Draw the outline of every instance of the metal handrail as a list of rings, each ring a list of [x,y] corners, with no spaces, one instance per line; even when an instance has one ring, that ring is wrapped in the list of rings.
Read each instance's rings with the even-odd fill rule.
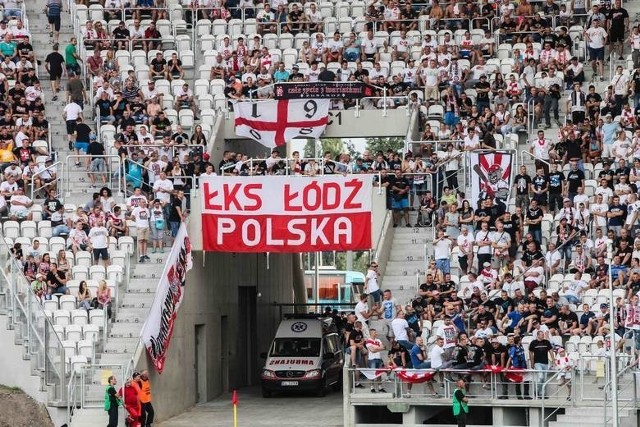
[[[526,150],[521,150],[520,160],[520,166],[524,164],[524,155],[527,155],[534,159],[542,162],[549,166],[551,165],[549,161],[545,160]]]
[[[605,392],[603,402],[604,412],[604,425],[608,425],[609,419],[607,413],[607,409],[608,395],[606,391],[612,387],[613,379],[609,379],[605,384],[603,388]],[[622,376],[633,368],[636,368],[639,362],[640,362],[640,358],[636,358],[629,365],[615,375],[617,378],[621,378]],[[636,401],[637,393],[637,388],[635,375],[634,373],[633,385],[634,393],[634,397],[633,401]],[[610,395],[614,393],[618,393],[618,390],[611,390]],[[614,414],[614,416],[618,417],[618,414]],[[618,412],[619,410],[622,408],[618,408]]]
[[[108,176],[109,183],[108,187],[112,188],[116,187],[119,193],[122,189],[120,180],[118,180],[117,187],[113,185],[113,175],[114,177],[113,163],[114,159],[120,165],[120,159],[118,155],[74,155],[76,154],[66,156],[65,166],[63,170],[65,170],[67,175],[65,180],[66,184],[65,190],[68,194],[71,190],[71,182],[70,175],[73,174],[83,173],[87,174],[88,173],[103,174]],[[75,171],[69,163],[73,160],[79,161],[83,159],[93,159],[96,158],[103,158],[105,161],[105,172],[89,172],[83,169]]]
[[[386,235],[387,229],[392,217],[391,211],[386,211],[385,218],[383,222],[383,225],[377,238],[376,242],[376,247],[370,250],[370,258],[376,262],[378,262],[381,243],[384,239]]]
[[[539,426],[542,427],[544,426],[546,421],[556,414],[559,410],[565,408],[562,405],[557,407],[551,411],[549,415],[545,416],[545,401],[547,397],[545,392],[548,385],[553,381],[559,377],[564,371],[558,371],[543,384],[541,390],[542,394],[541,399],[541,414]],[[573,396],[571,396],[571,400],[566,402],[572,406],[576,405],[575,404],[575,387],[571,387],[571,392]],[[573,367],[571,370],[571,378],[570,382],[572,382],[574,377],[574,373],[575,369]],[[559,393],[560,389],[556,390],[556,394]],[[552,397],[553,395],[547,396]]]
[[[33,200],[35,192],[40,190],[50,185],[49,184],[45,184],[39,188],[35,189],[35,182],[34,178],[42,174],[50,169],[56,168],[59,164],[60,169],[57,173],[57,175],[55,180],[56,184],[56,188],[61,180],[62,175],[63,171],[63,164],[61,161],[57,161],[52,165],[42,170],[35,173],[31,178],[31,189],[30,198]]]

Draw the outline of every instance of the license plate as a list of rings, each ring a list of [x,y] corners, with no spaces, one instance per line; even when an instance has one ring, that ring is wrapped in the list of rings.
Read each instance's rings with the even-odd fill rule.
[[[299,384],[299,382],[297,381],[282,381],[281,384],[283,386],[298,386]]]

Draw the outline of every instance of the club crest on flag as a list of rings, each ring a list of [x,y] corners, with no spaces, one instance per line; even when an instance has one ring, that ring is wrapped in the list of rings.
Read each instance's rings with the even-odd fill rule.
[[[253,102],[234,102],[235,124],[236,135],[250,138],[269,148],[283,145],[288,141],[297,137],[319,138],[327,127],[330,99],[299,99],[291,100],[284,99],[280,100],[273,100]]]

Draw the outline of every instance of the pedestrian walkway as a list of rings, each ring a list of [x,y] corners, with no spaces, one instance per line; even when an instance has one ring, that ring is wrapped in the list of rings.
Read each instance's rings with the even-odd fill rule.
[[[238,417],[238,425],[243,426],[279,426],[334,427],[343,426],[343,406],[342,393],[333,392],[322,398],[311,395],[305,396],[278,396],[268,399],[262,398],[259,387],[244,388],[239,392]],[[230,393],[210,402],[199,405],[184,413],[157,425],[157,427],[190,427],[194,426],[223,427],[233,426],[233,410]]]

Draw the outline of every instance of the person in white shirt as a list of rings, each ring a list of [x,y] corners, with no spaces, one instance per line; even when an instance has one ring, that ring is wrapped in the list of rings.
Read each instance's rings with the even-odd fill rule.
[[[575,272],[573,280],[569,282],[564,284],[563,289],[565,292],[564,296],[570,304],[580,304],[582,296],[584,290],[589,288],[589,284],[582,279],[582,272]]]
[[[366,275],[365,282],[364,291],[370,295],[373,299],[374,303],[378,303],[381,298],[381,294],[378,282],[380,276],[378,272],[378,266],[377,262],[371,262]]]
[[[473,128],[469,128],[467,136],[464,137],[463,144],[463,150],[467,151],[471,151],[475,150],[480,149],[480,139]]]
[[[445,274],[450,274],[450,267],[451,249],[453,245],[453,242],[450,237],[446,235],[444,230],[438,230],[438,237],[433,241],[434,259],[435,259],[437,268]]]
[[[369,309],[368,300],[368,295],[364,293],[360,295],[359,301],[356,305],[354,309],[356,319],[362,323],[362,330],[365,337],[369,337],[369,333],[367,321],[372,316],[372,310]]]
[[[156,179],[153,186],[154,193],[154,197],[160,201],[163,207],[169,203],[174,189],[172,181],[168,179],[164,170],[161,170],[159,175]]]
[[[616,116],[621,114],[622,110],[623,101],[627,98],[630,87],[630,81],[629,74],[623,73],[623,66],[617,66],[616,73],[613,77],[611,81],[611,86],[613,87],[616,106],[615,111],[613,115]]]
[[[545,269],[552,275],[560,272],[560,269],[562,257],[560,251],[556,250],[556,244],[553,242],[549,242],[547,251],[545,255]]]
[[[382,352],[385,348],[381,340],[377,338],[377,330],[373,328],[369,330],[369,338],[366,339],[365,344],[367,351],[368,367],[371,369],[380,369],[383,367]],[[371,381],[371,392],[376,392],[387,393],[381,386],[381,376]],[[377,384],[377,390],[375,389]]]
[[[606,30],[601,25],[600,19],[594,18],[591,23],[591,27],[584,31],[584,34],[588,45],[589,57],[594,73],[594,79],[598,74],[602,82],[604,79],[604,62],[605,46],[608,35]]]
[[[18,187],[17,191],[12,195],[9,202],[10,202],[9,216],[11,220],[15,221],[20,219],[21,220],[32,220],[33,216],[32,215],[31,208],[33,205],[33,201],[28,197],[24,194],[24,190],[22,187]]]
[[[73,137],[78,117],[82,117],[82,113],[83,111],[82,107],[73,100],[65,106],[63,110],[63,117],[66,122],[67,138],[70,145],[73,141]]]
[[[93,252],[94,265],[100,265],[100,258],[106,267],[109,263],[109,255],[108,251],[109,237],[109,233],[102,219],[98,219],[95,226],[90,229],[88,236]]]
[[[134,221],[136,226],[138,247],[139,260],[140,264],[151,259],[147,256],[147,249],[150,232],[150,212],[147,206],[147,199],[140,199],[138,207],[137,207],[132,210],[130,219]]]
[[[401,345],[407,349],[409,352],[413,345],[409,339],[409,333],[410,329],[409,325],[407,321],[404,317],[404,314],[402,310],[398,310],[396,317],[391,323],[392,330],[396,341]]]
[[[478,247],[477,253],[478,263],[478,267],[477,271],[483,270],[484,263],[488,262],[490,263],[493,251],[491,237],[488,224],[487,222],[482,222],[481,226],[481,230],[476,233],[475,239],[475,243]]]
[[[606,179],[602,178],[600,182],[601,185],[595,189],[596,203],[601,203],[608,204],[610,199],[613,197],[613,190],[610,188]],[[598,201],[598,196],[600,196],[602,200]]]
[[[462,274],[467,274],[470,266],[473,264],[473,246],[475,242],[474,236],[470,233],[468,227],[462,227],[461,233],[457,239],[457,246],[459,250],[458,260]]]

